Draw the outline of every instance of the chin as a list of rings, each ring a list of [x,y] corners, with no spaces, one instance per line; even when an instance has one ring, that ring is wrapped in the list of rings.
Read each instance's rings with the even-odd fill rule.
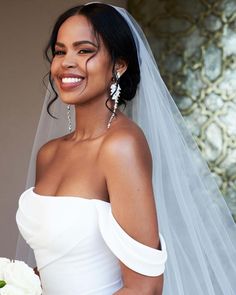
[[[79,103],[79,99],[74,97],[74,94],[73,97],[70,97],[70,95],[60,94],[59,92],[59,97],[63,103],[73,105]]]

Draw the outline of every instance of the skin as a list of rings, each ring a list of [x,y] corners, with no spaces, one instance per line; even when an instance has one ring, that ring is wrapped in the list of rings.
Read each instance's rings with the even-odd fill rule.
[[[114,217],[124,230],[132,237],[138,241],[153,248],[160,249],[160,244],[152,184],[152,157],[146,139],[141,129],[121,112],[117,110],[117,116],[113,119],[110,129],[106,127],[112,113],[105,107],[105,102],[109,96],[109,88],[112,82],[112,71],[113,65],[110,57],[101,39],[99,49],[98,43],[93,34],[91,25],[84,16],[73,16],[66,20],[59,30],[57,40],[60,44],[55,48],[57,53],[53,60],[51,67],[51,73],[60,96],[65,103],[74,104],[76,112],[76,125],[75,132],[60,138],[52,140],[41,148],[37,157],[35,192],[42,195],[58,196],[63,195],[78,196],[86,198],[95,198],[110,202]],[[163,280],[163,275],[156,277],[150,277],[139,274],[133,271],[120,262],[124,287],[115,293],[115,295],[158,295],[162,294]],[[60,88],[60,76],[65,73],[71,73],[78,74],[84,77],[82,84],[71,91],[65,91]],[[124,61],[120,60],[115,63],[115,68],[122,75],[128,67]],[[74,47],[73,43],[77,41],[88,41],[94,44],[87,43]],[[109,104],[113,107],[110,99]]]

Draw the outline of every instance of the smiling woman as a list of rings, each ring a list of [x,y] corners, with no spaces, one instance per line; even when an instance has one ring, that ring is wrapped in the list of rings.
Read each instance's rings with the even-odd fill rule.
[[[75,131],[48,142],[41,147],[37,156],[36,177],[34,185],[21,196],[17,220],[20,229],[26,241],[33,241],[29,245],[33,248],[44,292],[48,295],[59,294],[114,294],[117,290],[117,294],[161,294],[163,283],[163,274],[166,257],[165,239],[159,234],[156,210],[152,185],[152,161],[148,145],[144,135],[140,128],[116,107],[133,98],[140,78],[140,71],[135,43],[131,32],[127,24],[120,14],[112,6],[101,4],[91,4],[73,8],[61,15],[55,25],[46,52],[51,65],[49,79],[56,95],[47,106],[50,114],[50,107],[60,96],[60,101],[68,105],[73,105],[75,110]],[[35,230],[34,223],[24,223],[24,216],[40,221],[41,234],[34,237],[28,235],[28,230]],[[63,277],[71,277],[70,287],[56,284],[63,281]],[[68,261],[73,261],[73,272]],[[132,171],[125,167],[128,161]],[[120,153],[120,160],[115,156]],[[64,239],[58,238],[63,234]],[[144,254],[145,260],[140,259]],[[123,246],[130,244],[128,248]]]
[[[107,95],[107,90],[111,84],[113,64],[108,52],[101,39],[99,45],[92,31],[91,25],[85,16],[79,15],[73,16],[66,20],[59,29],[55,46],[54,57],[51,66],[51,75],[60,94],[62,101],[68,104],[73,104],[80,105],[92,100],[97,103],[97,107],[104,108],[103,104],[101,103]],[[119,69],[121,73],[126,69]],[[118,63],[115,67],[119,67]],[[68,79],[69,78],[73,78],[74,80]]]
[[[235,254],[236,233],[234,224],[225,203],[207,169],[181,117],[160,76],[146,40],[139,26],[125,10],[100,3],[93,3],[72,8],[62,14],[55,24],[45,53],[50,63],[49,81],[55,95],[50,101],[46,98],[34,148],[37,153],[36,174],[28,183],[30,187],[21,195],[16,218],[21,234],[33,250],[42,284],[44,295],[72,295],[76,294],[117,295],[173,295],[216,295],[221,290],[233,295],[236,280],[225,275],[226,270],[236,275],[235,265],[231,259]],[[54,120],[50,109],[56,106],[68,106],[69,133],[64,133],[60,120]],[[117,107],[135,98],[132,105],[132,120]],[[70,106],[75,110],[74,129],[72,133]],[[33,155],[29,175],[33,175],[34,167]],[[66,111],[61,107],[59,115]],[[165,240],[168,248],[168,260]],[[165,282],[163,276],[165,270]]]

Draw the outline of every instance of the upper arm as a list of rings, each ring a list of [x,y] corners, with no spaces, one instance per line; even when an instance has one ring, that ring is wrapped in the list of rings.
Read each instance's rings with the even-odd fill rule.
[[[116,220],[126,233],[139,242],[153,248],[158,249],[160,246],[156,209],[152,185],[152,160],[150,151],[146,140],[141,130],[137,129],[129,131],[120,131],[116,134],[112,135],[105,144],[102,160],[103,169],[106,180],[112,209],[112,213]],[[141,290],[156,290],[162,288],[162,276],[156,277],[150,277],[142,275],[130,269],[121,262],[121,268],[123,277],[124,285],[129,288],[139,291]]]

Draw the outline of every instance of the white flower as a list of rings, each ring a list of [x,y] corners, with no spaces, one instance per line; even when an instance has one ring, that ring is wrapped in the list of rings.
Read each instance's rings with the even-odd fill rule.
[[[41,295],[42,293],[39,277],[34,273],[33,269],[28,266],[27,264],[22,261],[15,260],[14,263],[7,263],[4,268],[3,278],[7,284],[3,289],[8,285],[14,286],[15,288],[23,291],[25,295],[25,294],[36,295]],[[15,293],[10,294],[15,295]],[[0,293],[0,295],[2,295],[2,293]]]
[[[6,266],[6,264],[10,263],[10,260],[9,259],[0,257],[0,280],[3,280],[3,272]]]
[[[6,286],[0,289],[0,295],[25,295],[24,291],[7,284]]]

